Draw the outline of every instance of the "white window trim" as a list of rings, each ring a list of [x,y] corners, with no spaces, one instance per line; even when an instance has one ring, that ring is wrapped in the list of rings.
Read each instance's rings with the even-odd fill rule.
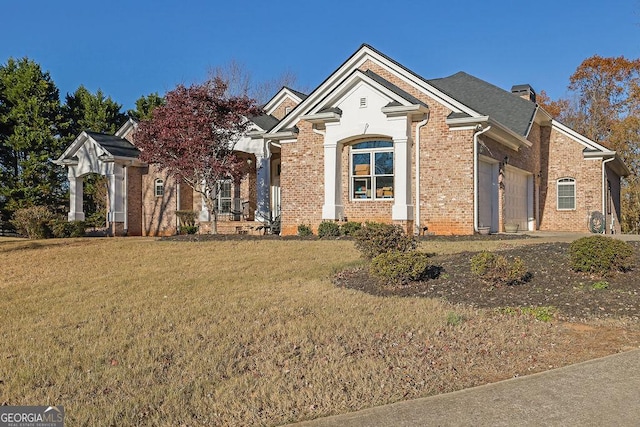
[[[157,197],[163,197],[164,195],[164,188],[165,184],[163,179],[155,179],[154,184],[154,196]],[[157,191],[161,188],[161,192]]]
[[[216,184],[217,188],[216,189],[216,196],[215,200],[216,206],[216,211],[220,214],[226,215],[231,213],[233,201],[233,184],[231,180],[219,180]],[[227,183],[231,186],[229,192],[231,197],[221,197],[222,193],[222,186]],[[229,200],[229,210],[225,211],[222,209],[224,200]]]
[[[559,211],[575,211],[576,209],[577,202],[576,179],[569,177],[564,177],[556,180],[556,209]],[[560,192],[559,190],[561,186],[573,186],[573,208],[560,208]]]
[[[394,201],[395,191],[395,147],[392,141],[388,141],[383,139],[376,139],[378,140],[365,141],[358,141],[350,146],[349,159],[349,200],[355,202],[389,201]],[[375,153],[393,153],[393,174],[389,175],[384,174],[380,175],[375,175]],[[377,197],[374,182],[376,176],[385,177],[391,176],[393,179],[393,185],[392,189],[394,196],[392,197]],[[353,154],[361,154],[370,153],[370,171],[369,175],[357,175],[354,173],[353,160]],[[359,198],[354,197],[355,190],[354,187],[354,181],[359,178],[366,179],[367,177],[370,181],[370,185],[371,197]],[[359,143],[370,142],[374,142],[377,141],[389,142],[393,145],[390,147],[363,149],[356,149],[355,153],[353,147]]]

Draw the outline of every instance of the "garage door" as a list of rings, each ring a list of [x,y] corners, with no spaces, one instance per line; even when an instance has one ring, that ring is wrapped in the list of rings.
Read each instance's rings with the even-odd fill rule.
[[[518,224],[520,231],[528,230],[528,202],[529,198],[528,185],[528,175],[513,168],[508,168],[505,172],[504,182],[505,186],[505,224]]]
[[[492,232],[497,232],[498,222],[498,197],[497,174],[497,164],[480,161],[478,165],[478,171],[479,175],[478,180],[478,226],[490,226]]]

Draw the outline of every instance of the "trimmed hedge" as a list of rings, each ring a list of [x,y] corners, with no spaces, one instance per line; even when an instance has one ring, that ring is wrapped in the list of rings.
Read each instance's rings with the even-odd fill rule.
[[[579,239],[571,243],[569,250],[570,259],[572,270],[577,271],[605,275],[614,271],[626,271],[632,268],[634,264],[634,252],[633,247],[629,244],[620,240],[609,237],[598,235],[593,235]]]
[[[518,256],[510,260],[502,255],[484,251],[471,257],[471,271],[485,282],[498,285],[514,285],[526,281],[529,274],[526,270],[524,263]]]
[[[363,227],[354,234],[355,246],[361,253],[363,257],[370,260],[381,254],[388,252],[408,252],[416,249],[417,245],[417,241],[414,236],[410,236],[404,233],[404,231],[400,226],[380,223],[366,222]]]
[[[412,250],[413,251],[403,252],[393,251],[380,254],[373,258],[370,264],[369,273],[371,276],[390,284],[405,284],[412,281],[417,281],[425,277],[430,267],[429,254],[423,252]]]

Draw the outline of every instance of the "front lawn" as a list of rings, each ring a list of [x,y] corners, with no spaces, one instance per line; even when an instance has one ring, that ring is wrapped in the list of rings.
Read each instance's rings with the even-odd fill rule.
[[[274,240],[228,240],[200,242],[176,242],[137,238],[32,241],[0,240],[0,311],[3,320],[0,335],[0,403],[11,405],[64,405],[68,425],[274,425],[352,411],[396,401],[447,392],[589,359],[638,346],[640,339],[636,322],[618,319],[577,324],[537,321],[533,315],[514,311],[471,308],[428,298],[371,295],[357,290],[336,287],[331,281],[337,272],[361,263],[351,241]]]

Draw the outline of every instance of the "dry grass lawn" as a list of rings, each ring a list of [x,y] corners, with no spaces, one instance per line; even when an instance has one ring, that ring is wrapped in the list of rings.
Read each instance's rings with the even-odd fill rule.
[[[253,241],[168,242],[130,237],[126,239],[79,239],[36,241],[0,240],[0,405],[64,405],[68,426],[115,425],[276,425],[345,412],[412,398],[447,392],[592,358],[638,345],[637,329],[620,321],[604,325],[567,325],[539,322],[530,316],[471,310],[424,298],[384,298],[332,286],[331,277],[338,270],[360,262],[351,241]],[[625,332],[606,335],[608,341],[600,345],[602,330]],[[440,243],[430,250],[455,251]]]

